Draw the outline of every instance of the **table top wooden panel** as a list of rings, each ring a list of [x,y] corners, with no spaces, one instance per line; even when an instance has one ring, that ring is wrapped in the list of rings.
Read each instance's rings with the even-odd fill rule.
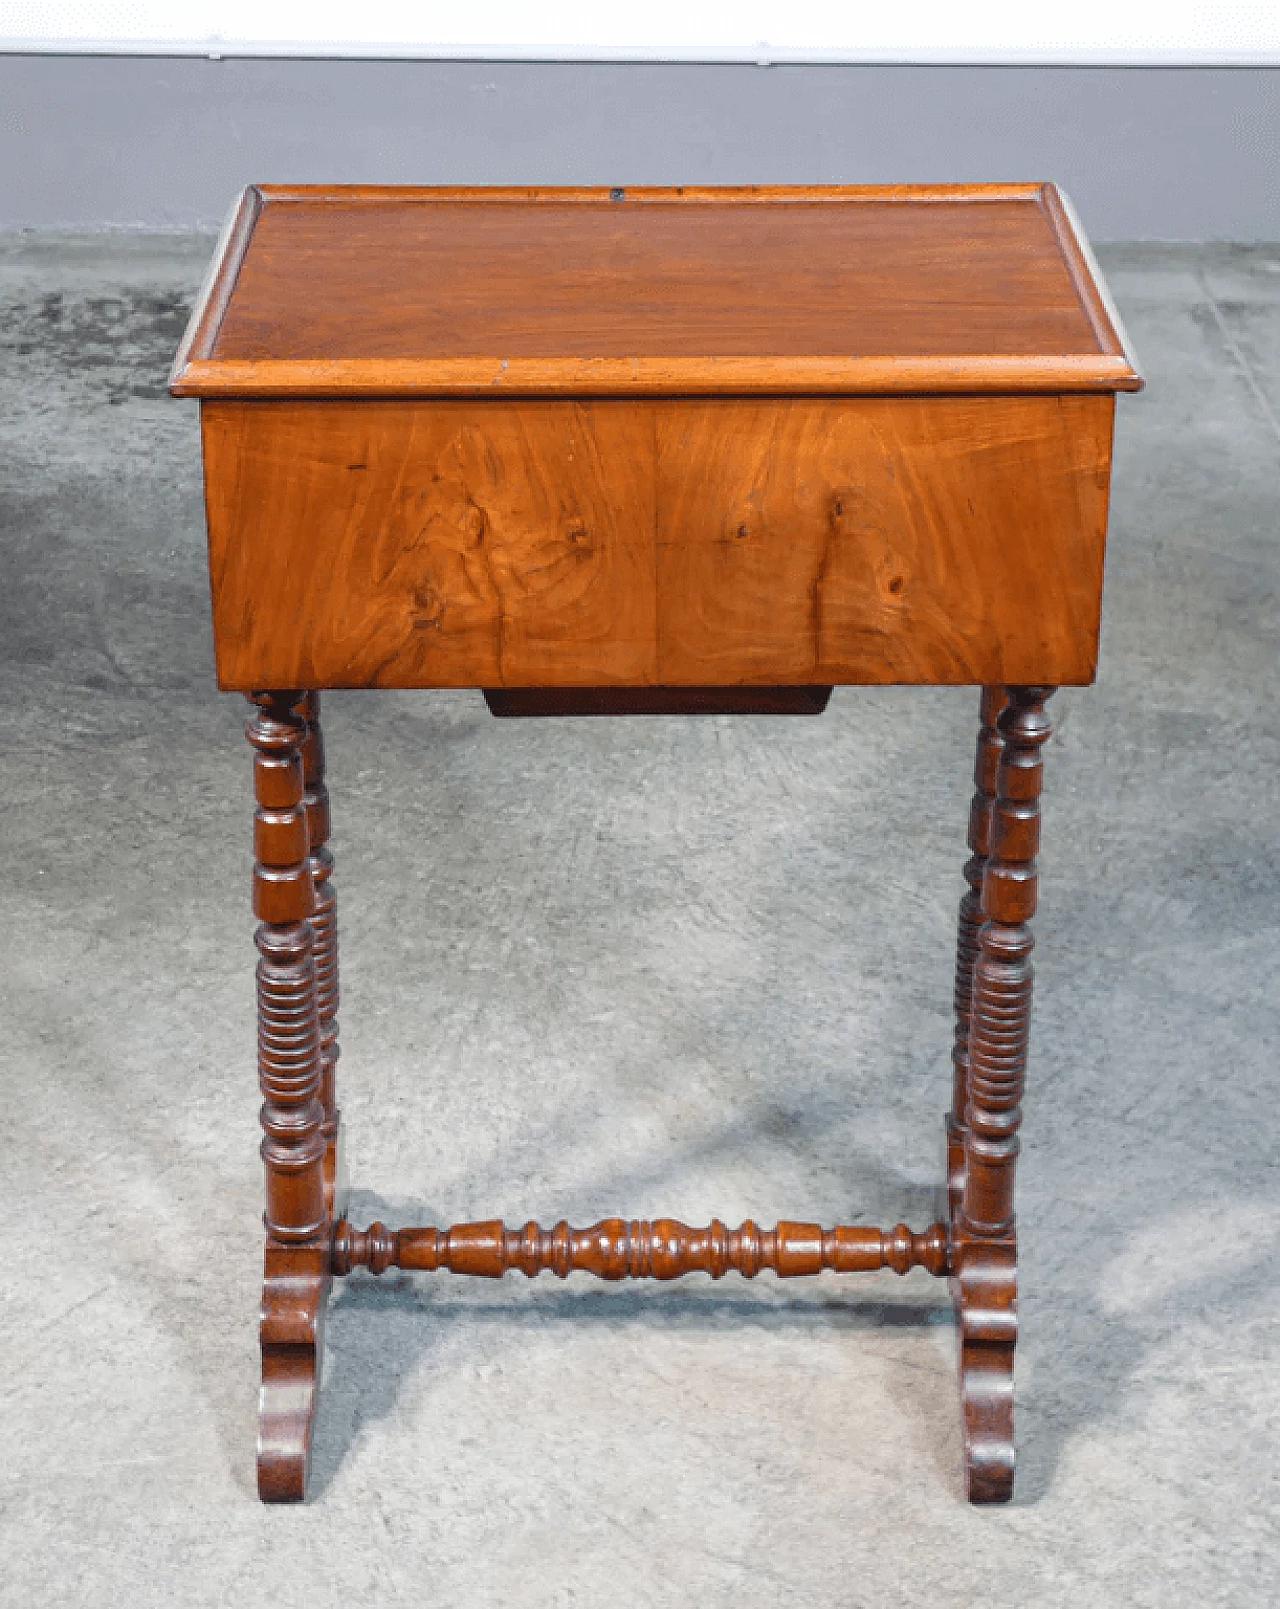
[[[706,394],[1131,390],[1141,383],[1078,228],[1052,185],[729,189],[480,189],[251,186],[232,219],[172,376],[176,394],[211,396]]]

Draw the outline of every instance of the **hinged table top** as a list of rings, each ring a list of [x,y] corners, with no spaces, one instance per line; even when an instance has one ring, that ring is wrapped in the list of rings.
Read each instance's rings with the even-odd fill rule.
[[[170,379],[174,394],[223,397],[336,396],[998,393],[1137,390],[1142,384],[1081,232],[1053,185],[565,189],[252,186],[232,214]]]

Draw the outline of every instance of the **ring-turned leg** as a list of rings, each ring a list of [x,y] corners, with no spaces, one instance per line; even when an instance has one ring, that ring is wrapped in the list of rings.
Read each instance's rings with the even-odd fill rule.
[[[301,692],[265,692],[251,696],[256,707],[245,731],[255,751],[254,911],[260,922],[256,932],[259,1070],[266,1188],[265,1270],[261,1319],[262,1384],[259,1409],[258,1488],[263,1501],[301,1500],[305,1492],[330,1266],[330,1220],[326,1199],[320,1030],[311,922],[314,904],[304,791],[303,747],[308,733]]]
[[[1014,1486],[1013,1368],[1017,1329],[1014,1179],[1027,1051],[1032,982],[1030,919],[1035,912],[1043,747],[1052,729],[1044,707],[1052,687],[1011,687],[997,726],[1003,745],[997,768],[989,855],[982,875],[982,924],[974,967],[968,1046],[968,1096],[962,1198],[951,1249],[958,1320],[966,1493],[973,1502],[1007,1502]]]
[[[951,1109],[946,1122],[947,1222],[954,1225],[959,1211],[964,1175],[964,1140],[968,1099],[969,1040],[974,967],[982,918],[981,895],[983,874],[989,854],[997,768],[1003,744],[996,723],[1009,700],[1003,687],[985,687],[981,697],[981,723],[974,768],[975,791],[971,804],[967,842],[972,854],[962,871],[968,887],[961,900],[958,915],[955,984],[955,1038],[952,1052],[953,1088]]]
[[[303,803],[306,815],[314,904],[311,920],[320,1039],[321,1101],[324,1113],[326,1203],[330,1219],[335,1221],[345,1210],[340,1160],[340,1113],[337,1106],[336,1068],[339,1057],[337,1012],[339,1004],[337,905],[332,881],[333,858],[328,846],[330,831],[330,802],[325,780],[325,758],[318,691],[305,694],[299,710],[308,724],[302,750],[304,781]]]

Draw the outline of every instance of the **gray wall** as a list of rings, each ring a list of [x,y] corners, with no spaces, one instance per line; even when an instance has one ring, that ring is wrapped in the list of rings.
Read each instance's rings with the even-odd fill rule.
[[[1065,68],[494,63],[0,56],[0,226],[209,226],[219,222],[235,192],[248,180],[430,182],[848,182],[1052,178],[1068,189],[1095,239],[1280,240],[1280,69]]]

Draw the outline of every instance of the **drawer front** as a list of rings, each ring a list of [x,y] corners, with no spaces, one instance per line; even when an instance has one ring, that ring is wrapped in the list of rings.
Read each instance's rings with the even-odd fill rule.
[[[620,684],[652,681],[656,635],[653,524],[652,430],[637,442],[635,411],[563,404],[254,402],[202,404],[216,654],[220,684],[228,687],[493,686],[534,684],[545,678]]]
[[[1110,395],[1085,396],[539,401],[206,401],[202,411],[218,680],[225,687],[509,687],[868,683],[1089,682],[1096,660],[1113,412]]]

